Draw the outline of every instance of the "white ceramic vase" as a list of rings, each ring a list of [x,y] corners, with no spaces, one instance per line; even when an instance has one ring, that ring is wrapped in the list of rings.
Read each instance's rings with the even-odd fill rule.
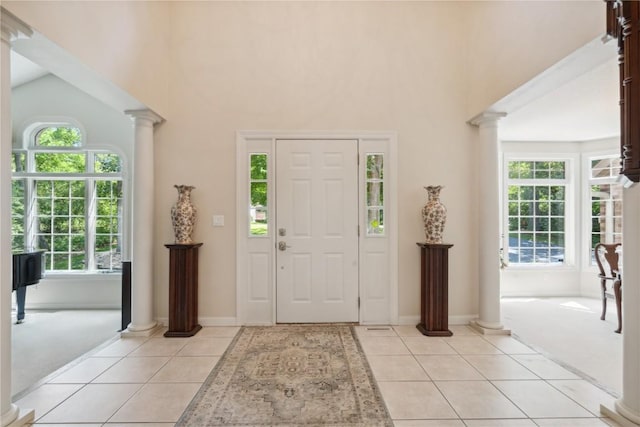
[[[191,198],[191,191],[196,187],[187,185],[173,185],[178,191],[178,199],[171,209],[171,216],[175,239],[175,244],[193,244],[192,235],[197,215],[197,209],[192,205]]]
[[[423,188],[426,188],[428,195],[428,200],[422,210],[422,216],[424,224],[425,234],[427,244],[442,244],[443,240],[442,237],[447,213],[446,208],[440,201],[439,196],[442,186],[428,186]]]

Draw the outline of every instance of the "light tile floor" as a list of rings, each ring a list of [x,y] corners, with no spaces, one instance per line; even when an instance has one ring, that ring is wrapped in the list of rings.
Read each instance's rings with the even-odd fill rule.
[[[466,326],[451,326],[454,337],[424,337],[413,326],[375,327],[357,326],[356,330],[388,409],[397,427],[426,427],[617,426],[612,420],[600,417],[599,408],[600,403],[612,404],[616,398],[509,336],[482,336]],[[164,338],[161,331],[151,338],[122,338],[59,371],[16,402],[22,409],[35,408],[36,426],[61,426],[156,427],[173,426],[230,343],[239,327],[206,327],[193,338]]]

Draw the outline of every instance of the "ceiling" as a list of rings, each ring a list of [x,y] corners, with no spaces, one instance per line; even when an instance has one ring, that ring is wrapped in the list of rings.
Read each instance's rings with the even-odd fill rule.
[[[500,139],[508,141],[583,141],[608,138],[619,135],[619,107],[618,70],[617,57],[612,59],[517,109],[500,121]],[[44,68],[39,66],[12,50],[11,55],[11,86],[15,87],[50,73]]]
[[[49,73],[47,70],[37,65],[23,56],[11,50],[11,56],[10,60],[11,64],[11,87],[13,88],[43,76]]]
[[[620,132],[619,105],[619,75],[617,57],[613,58],[562,85],[556,89],[530,102],[507,115],[499,124],[500,139],[511,141],[584,141],[619,136]]]

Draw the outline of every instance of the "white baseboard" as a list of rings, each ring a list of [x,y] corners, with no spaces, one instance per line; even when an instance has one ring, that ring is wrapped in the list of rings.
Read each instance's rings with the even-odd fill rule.
[[[448,321],[449,325],[467,325],[473,320],[479,317],[476,315],[457,315],[453,316],[449,316]],[[420,316],[400,316],[398,320],[398,325],[415,325],[420,323]]]
[[[72,305],[67,303],[34,303],[26,305],[25,309],[28,313],[29,310],[100,310],[98,309],[107,310],[121,310],[121,306],[118,305],[108,304],[91,303],[75,304]],[[12,310],[17,310],[17,306],[12,304]]]
[[[398,325],[412,325],[414,326],[420,323],[420,317],[419,315],[417,316],[399,316],[398,319]]]
[[[200,325],[204,327],[206,326],[210,327],[219,326],[242,326],[237,323],[237,318],[233,317],[199,317],[198,320]],[[449,325],[468,325],[473,320],[477,319],[478,315],[460,315],[456,316],[449,316]],[[414,326],[420,323],[420,316],[399,316],[397,325],[410,325]],[[250,324],[246,324],[246,326],[272,326],[272,323],[252,323]],[[160,318],[155,318],[156,321],[165,325],[168,325],[168,318],[164,317]]]
[[[238,326],[236,317],[199,317],[199,321],[202,326]]]
[[[449,325],[469,325],[470,322],[478,318],[478,315],[457,315],[455,316],[449,316],[449,317],[448,321]]]
[[[205,327],[226,326],[239,326],[235,317],[199,317],[198,322],[201,326]],[[164,325],[168,325],[168,318],[163,317],[154,319],[159,323]]]

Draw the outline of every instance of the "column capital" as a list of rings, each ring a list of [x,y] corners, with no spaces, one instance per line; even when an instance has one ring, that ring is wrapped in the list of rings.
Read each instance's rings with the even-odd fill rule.
[[[467,122],[471,125],[480,127],[493,126],[497,126],[498,119],[499,120],[507,115],[507,113],[499,112],[486,111],[479,114],[472,118]]]
[[[19,38],[28,38],[32,36],[33,32],[29,26],[13,14],[3,7],[0,7],[1,36],[3,41],[8,43]]]
[[[153,111],[149,109],[143,109],[139,110],[125,110],[124,114],[131,116],[131,117],[136,125],[146,125],[152,127],[157,123],[160,123],[164,121],[164,119]]]

